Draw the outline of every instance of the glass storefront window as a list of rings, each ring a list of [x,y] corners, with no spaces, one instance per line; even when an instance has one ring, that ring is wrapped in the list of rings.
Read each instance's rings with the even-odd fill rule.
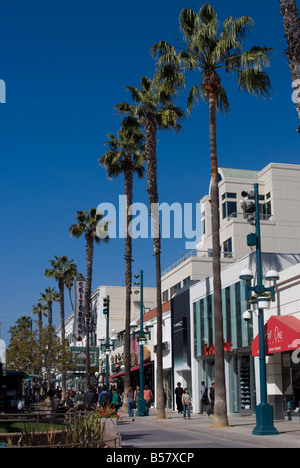
[[[237,349],[250,346],[253,336],[253,326],[242,319],[242,313],[246,308],[245,289],[242,283],[238,282],[222,290],[222,301],[224,328],[224,339],[226,343],[232,343],[232,349]],[[195,302],[193,307],[194,319],[194,347],[195,357],[200,357],[205,355],[205,345],[210,346],[214,344],[214,331],[213,308],[213,295],[209,295],[199,301]]]

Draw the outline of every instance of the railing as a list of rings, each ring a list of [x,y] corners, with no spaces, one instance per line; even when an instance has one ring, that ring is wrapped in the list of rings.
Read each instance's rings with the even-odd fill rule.
[[[228,216],[222,219],[230,220],[233,219],[247,220],[250,215],[251,217],[251,215],[240,212],[236,212],[232,213]],[[266,214],[260,213],[260,220],[264,221],[268,221],[274,216],[271,214]]]
[[[185,255],[182,255],[181,258],[174,263],[169,267],[162,272],[162,276],[164,276],[168,273],[173,270],[180,265],[190,258],[211,258],[213,257],[213,253],[212,249],[210,249],[206,251],[193,250],[189,252]],[[233,252],[221,251],[220,254],[222,259],[227,258],[232,258],[234,257]]]
[[[51,426],[56,426],[55,432],[59,433],[65,431],[68,425],[71,425],[75,419],[87,419],[93,413],[90,411],[69,411],[65,413],[53,413],[47,409],[33,413],[27,411],[15,413],[5,413],[0,415],[0,423],[6,423],[10,424],[17,423],[24,423],[24,432],[30,439],[30,445],[18,444],[20,436],[20,432],[4,433],[0,433],[0,448],[14,448],[17,446],[20,448],[91,448],[95,447],[100,448],[120,448],[122,440],[119,434],[115,436],[106,438],[102,440],[83,440],[79,442],[64,443],[63,439],[59,440],[58,444],[47,443],[48,439],[48,432],[52,432]],[[41,428],[39,425],[49,423],[49,431],[45,431],[39,432]],[[36,444],[31,444],[35,438],[39,442]],[[61,429],[57,428],[61,425]]]

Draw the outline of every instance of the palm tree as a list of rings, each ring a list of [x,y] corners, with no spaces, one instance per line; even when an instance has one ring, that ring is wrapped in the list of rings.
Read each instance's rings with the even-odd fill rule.
[[[141,82],[141,90],[128,85],[127,90],[130,92],[135,105],[130,105],[126,103],[120,103],[116,107],[119,113],[128,115],[137,118],[140,124],[142,124],[145,130],[145,152],[147,167],[147,177],[148,185],[147,190],[152,221],[154,252],[156,267],[157,309],[157,418],[161,419],[165,419],[163,380],[162,347],[162,309],[161,286],[161,243],[158,206],[157,161],[156,147],[157,143],[157,130],[164,130],[173,129],[178,133],[182,128],[179,122],[184,117],[184,112],[174,104],[174,87],[168,87],[168,83],[161,83],[155,84],[154,81],[147,77],[142,77]]]
[[[46,288],[44,293],[40,293],[41,299],[41,301],[47,304],[48,310],[47,317],[48,315],[48,325],[49,329],[52,329],[53,323],[53,317],[52,306],[53,302],[59,302],[59,295],[55,289],[56,288],[52,288],[48,287],[50,288]]]
[[[295,0],[280,0],[280,11],[283,18],[284,29],[288,47],[287,47],[286,51],[286,55],[288,59],[290,68],[293,85],[295,88],[299,88],[300,84],[300,19],[298,10],[297,5]],[[295,100],[295,104],[299,119],[300,119],[300,107],[299,90],[297,90],[298,96]],[[297,130],[300,134],[300,124]]]
[[[144,164],[145,160],[144,151],[144,136],[136,119],[127,116],[123,121],[118,136],[108,134],[109,139],[106,143],[109,149],[102,157],[98,159],[101,166],[105,167],[109,178],[114,178],[124,173],[124,188],[126,199],[126,214],[125,257],[125,276],[126,298],[125,323],[125,367],[124,390],[125,399],[124,403],[126,411],[127,399],[126,395],[130,386],[130,331],[131,313],[132,259],[132,239],[131,224],[132,216],[130,208],[133,202],[133,184],[134,172],[141,178],[144,176]]]
[[[33,306],[33,308],[32,313],[37,315],[38,317],[38,321],[39,337],[39,341],[41,338],[42,331],[43,325],[43,316],[47,316],[47,310],[48,310],[47,306],[43,304],[40,302],[38,302],[37,305]]]
[[[224,21],[222,31],[219,30],[220,26],[216,10],[208,2],[197,13],[190,9],[183,9],[179,18],[180,26],[184,39],[184,48],[180,43],[180,50],[164,41],[153,45],[152,52],[154,57],[159,57],[157,64],[157,79],[172,80],[178,85],[183,83],[182,74],[179,81],[176,73],[187,70],[192,71],[197,71],[201,79],[200,86],[194,85],[189,93],[187,104],[189,114],[194,105],[199,102],[200,97],[209,104],[210,146],[212,172],[211,195],[212,229],[214,304],[215,338],[215,365],[216,399],[214,422],[214,426],[228,426],[224,365],[223,328],[221,288],[221,273],[219,226],[218,160],[217,155],[217,122],[216,113],[217,109],[226,113],[230,110],[225,90],[222,86],[219,71],[224,69],[226,73],[233,72],[237,74],[239,89],[257,95],[270,96],[271,90],[270,81],[268,75],[262,71],[263,66],[269,65],[269,56],[273,49],[265,47],[253,47],[249,50],[243,51],[242,42],[246,35],[253,27],[253,20],[247,16],[236,19],[230,17]]]
[[[46,269],[45,276],[54,279],[58,282],[59,290],[60,305],[61,327],[62,358],[64,362],[66,359],[66,348],[65,325],[65,317],[64,294],[64,289],[66,281],[73,281],[77,275],[77,267],[73,260],[69,260],[67,256],[57,257],[56,255],[53,260],[50,260],[51,266],[52,268]],[[64,365],[62,367],[62,399],[64,399],[66,394],[66,371]]]
[[[98,236],[100,227],[103,231],[107,231],[108,223],[101,224],[101,220],[103,217],[103,213],[98,213],[97,208],[93,208],[88,212],[85,210],[81,211],[77,211],[78,216],[75,218],[78,222],[70,227],[69,229],[71,236],[79,238],[84,234],[86,242],[86,277],[85,300],[84,306],[85,310],[84,315],[85,315],[86,335],[86,388],[88,388],[90,381],[90,333],[91,311],[92,276],[93,263],[94,243],[100,244],[101,240]],[[102,238],[104,242],[108,242],[109,238],[110,237],[106,236]]]

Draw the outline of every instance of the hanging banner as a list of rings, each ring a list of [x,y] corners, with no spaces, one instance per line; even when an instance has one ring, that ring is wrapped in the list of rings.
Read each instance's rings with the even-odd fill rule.
[[[74,324],[73,333],[75,340],[81,342],[85,334],[85,330],[84,307],[84,303],[86,280],[76,280],[74,283],[74,291],[75,295],[74,308]]]

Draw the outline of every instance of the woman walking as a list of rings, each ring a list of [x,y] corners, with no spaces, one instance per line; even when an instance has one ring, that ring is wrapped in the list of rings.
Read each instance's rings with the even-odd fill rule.
[[[131,387],[129,387],[127,395],[128,403],[128,413],[130,418],[131,416],[132,420],[133,422],[134,420],[134,410],[133,412],[134,406],[134,395],[133,388]]]
[[[185,420],[186,418],[186,413],[188,414],[188,418],[189,420],[191,419],[190,415],[191,399],[188,389],[189,388],[185,388],[183,393],[182,396],[183,412],[183,416]]]

